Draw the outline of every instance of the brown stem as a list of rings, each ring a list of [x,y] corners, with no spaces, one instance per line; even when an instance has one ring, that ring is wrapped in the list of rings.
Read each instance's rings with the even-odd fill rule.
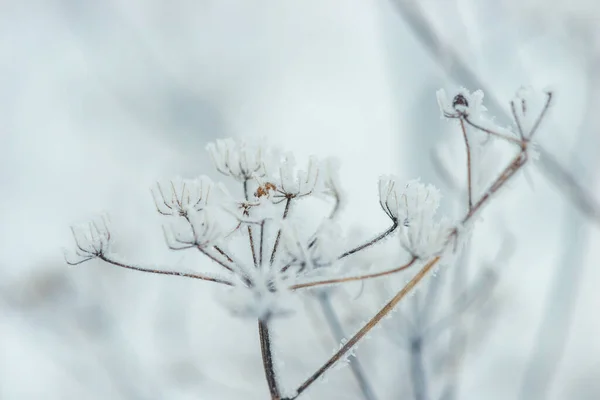
[[[320,368],[303,383],[298,388],[295,395],[284,400],[294,400],[322,375],[346,354],[360,340],[383,319],[386,315],[390,313],[397,304],[423,279],[440,260],[440,256],[436,256],[425,265],[390,301],[362,328],[347,342]]]
[[[413,257],[409,262],[399,267],[393,269],[371,274],[357,276],[344,278],[333,279],[321,281],[302,283],[290,286],[290,290],[294,290],[298,289],[331,284],[348,282],[360,280],[370,279],[392,274],[406,269],[412,266],[416,262],[417,258]]]
[[[281,229],[279,229],[277,234],[270,258],[270,265],[273,265],[277,251],[280,242],[281,234]],[[287,197],[284,211],[282,219],[286,219],[290,208],[292,197]]]
[[[475,123],[469,119],[469,117],[465,115],[461,118],[461,122],[463,120],[468,124],[473,127],[481,131],[508,141],[518,145],[522,144],[522,140],[497,132],[493,131]]]
[[[392,233],[398,226],[398,222],[395,220],[393,225],[375,238],[363,244],[344,253],[337,258],[341,259],[364,249],[373,245],[382,240]]]
[[[260,344],[264,370],[271,397],[272,400],[281,400],[281,396],[273,365],[270,336],[267,320],[259,319],[258,323]]]
[[[98,258],[108,263],[119,267],[137,271],[158,274],[184,277],[203,280],[218,283],[224,284],[229,286],[233,286],[233,283],[223,279],[210,277],[208,276],[196,274],[173,271],[158,270],[154,269],[146,268],[125,264],[111,259],[102,254],[98,256]]]
[[[468,193],[468,210],[471,210],[473,206],[472,179],[471,151],[469,142],[466,131],[465,125],[463,119],[460,119],[460,123],[463,136],[465,143],[467,159],[467,171]]]
[[[254,265],[256,267],[258,267],[258,261],[255,249],[255,247],[252,230],[250,226],[248,224],[247,228],[249,237],[249,242],[252,256]]]

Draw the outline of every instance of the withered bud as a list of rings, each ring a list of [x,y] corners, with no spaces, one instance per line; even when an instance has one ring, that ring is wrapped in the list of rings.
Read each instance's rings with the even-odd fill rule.
[[[457,109],[455,108],[458,106],[470,107],[469,106],[467,99],[461,94],[459,94],[455,96],[452,103],[453,108]]]

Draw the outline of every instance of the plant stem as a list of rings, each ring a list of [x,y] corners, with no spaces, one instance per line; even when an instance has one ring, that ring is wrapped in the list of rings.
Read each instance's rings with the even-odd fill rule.
[[[278,385],[275,372],[273,366],[270,335],[267,321],[265,320],[259,319],[258,323],[260,344],[264,370],[271,397],[272,400],[281,400],[281,396]]]
[[[298,388],[295,395],[284,400],[294,400],[322,375],[338,361],[353,347],[388,314],[392,311],[397,304],[421,281],[440,260],[440,256],[436,256],[427,263],[383,308],[344,345],[320,368],[303,383]]]

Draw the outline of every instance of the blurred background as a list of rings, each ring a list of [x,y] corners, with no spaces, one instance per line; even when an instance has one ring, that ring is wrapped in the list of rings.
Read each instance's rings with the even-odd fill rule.
[[[230,316],[220,304],[218,287],[184,279],[144,275],[93,262],[68,268],[60,249],[73,246],[69,226],[106,211],[110,215],[117,253],[145,262],[198,271],[208,262],[194,254],[168,252],[148,189],[157,179],[208,174],[216,178],[204,145],[218,138],[235,137],[261,141],[293,151],[300,158],[310,155],[339,157],[348,205],[341,216],[345,227],[364,238],[384,229],[387,223],[378,206],[376,181],[379,175],[393,173],[406,180],[418,177],[441,188],[444,213],[455,217],[464,214],[464,153],[456,126],[441,119],[435,93],[442,87],[451,94],[461,87],[484,90],[484,103],[500,125],[509,125],[509,102],[522,85],[555,91],[555,101],[538,135],[540,158],[486,209],[471,241],[457,265],[432,277],[359,347],[354,365],[334,371],[304,395],[308,399],[600,399],[600,291],[600,186],[600,6],[596,1],[354,0],[251,1],[231,0],[107,0],[102,2],[57,0],[1,1],[0,6],[0,391],[0,399],[268,399],[255,322]],[[339,347],[339,335],[353,333],[413,275],[411,273],[327,292],[329,309],[318,296],[306,296],[296,315],[274,322],[274,342],[284,387],[295,388]],[[382,249],[359,261],[389,268],[389,250]]]

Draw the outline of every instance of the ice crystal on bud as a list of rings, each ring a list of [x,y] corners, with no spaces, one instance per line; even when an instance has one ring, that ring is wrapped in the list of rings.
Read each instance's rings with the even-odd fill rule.
[[[230,176],[239,181],[247,181],[251,179],[264,177],[266,173],[263,157],[263,149],[259,147],[254,147],[242,142],[237,142],[231,138],[218,140],[213,143],[209,143],[206,147],[210,154],[216,169],[221,173],[227,176]]]

